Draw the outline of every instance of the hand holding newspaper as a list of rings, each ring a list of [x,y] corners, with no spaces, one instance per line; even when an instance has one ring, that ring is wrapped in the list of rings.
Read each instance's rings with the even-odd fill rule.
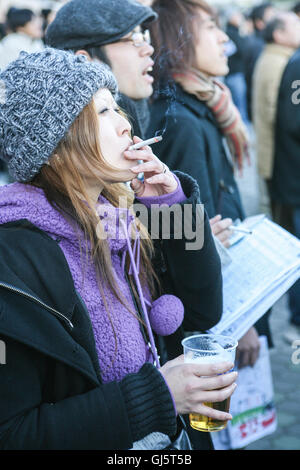
[[[240,232],[236,232],[234,236],[234,242],[228,250],[230,261],[226,257],[224,252],[221,257],[222,261],[223,283],[223,297],[224,301],[223,314],[220,322],[209,331],[215,334],[227,334],[235,337],[235,339],[240,339],[257,320],[287,291],[300,276],[300,241],[288,232],[262,215],[247,218],[239,227],[250,230],[252,235]]]

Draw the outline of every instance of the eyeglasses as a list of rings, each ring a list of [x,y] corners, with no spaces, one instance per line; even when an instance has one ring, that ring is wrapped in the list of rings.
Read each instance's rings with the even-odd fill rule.
[[[145,30],[143,31],[130,33],[132,34],[127,38],[123,38],[118,40],[117,42],[132,42],[132,44],[136,47],[140,47],[144,45],[144,43],[150,44],[151,42],[150,32],[149,30]]]

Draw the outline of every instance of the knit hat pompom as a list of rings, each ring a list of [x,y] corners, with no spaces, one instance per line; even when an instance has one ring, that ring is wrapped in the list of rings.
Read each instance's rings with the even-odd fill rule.
[[[179,327],[183,321],[184,313],[184,307],[180,299],[173,295],[162,295],[152,303],[152,306],[149,314],[149,318],[151,326],[154,332],[162,336],[166,336],[171,334],[175,332]]]
[[[13,178],[21,182],[29,182],[37,174],[53,153],[57,146],[81,111],[92,99],[94,95],[99,89],[107,88],[114,96],[117,92],[117,84],[115,78],[110,70],[106,65],[88,61],[86,57],[50,48],[47,48],[41,52],[29,54],[25,52],[21,52],[17,60],[11,63],[0,75],[1,92],[0,99],[0,157],[7,162],[9,171]]]

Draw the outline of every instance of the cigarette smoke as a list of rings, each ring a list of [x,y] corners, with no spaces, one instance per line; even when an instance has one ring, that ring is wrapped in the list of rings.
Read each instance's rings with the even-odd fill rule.
[[[159,93],[161,97],[166,97],[167,101],[167,110],[165,114],[165,117],[164,124],[163,128],[156,131],[155,133],[155,137],[159,135],[163,136],[167,128],[168,122],[171,117],[172,117],[176,123],[176,119],[175,109],[176,105],[176,94],[175,83],[170,80],[161,88]]]
[[[154,58],[155,64],[154,66],[155,72],[154,76],[155,80],[154,85],[155,89],[153,94],[154,99],[161,97],[166,98],[167,102],[167,110],[165,114],[164,127],[156,131],[155,136],[159,135],[163,136],[167,128],[169,120],[173,119],[176,124],[176,85],[171,75],[169,77],[169,72],[173,67],[177,68],[176,64],[180,65],[184,52],[184,47],[187,43],[189,44],[193,38],[191,34],[186,32],[182,25],[178,32],[175,48],[176,52],[176,57],[174,57],[174,51],[168,49],[167,46],[161,45],[156,51],[156,57]],[[173,66],[169,67],[170,63]]]

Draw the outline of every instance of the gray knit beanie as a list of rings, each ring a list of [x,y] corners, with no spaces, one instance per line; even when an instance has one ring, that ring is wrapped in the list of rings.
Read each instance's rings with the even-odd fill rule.
[[[54,20],[49,26],[46,31],[46,42],[49,46],[61,49],[76,49],[100,46],[117,41],[130,32],[137,26],[142,24],[146,24],[156,19],[157,15],[152,9],[141,4],[137,1],[131,0],[71,0],[64,5],[58,12]]]
[[[17,60],[11,63],[0,75],[0,158],[7,162],[9,171],[13,178],[21,182],[28,182],[37,174],[53,153],[59,143],[83,108],[91,101],[94,94],[101,88],[108,88],[114,95],[117,91],[117,86],[115,78],[107,66],[93,62],[89,62],[84,56],[77,56],[71,53],[48,48],[41,52],[30,54],[22,52]]]

